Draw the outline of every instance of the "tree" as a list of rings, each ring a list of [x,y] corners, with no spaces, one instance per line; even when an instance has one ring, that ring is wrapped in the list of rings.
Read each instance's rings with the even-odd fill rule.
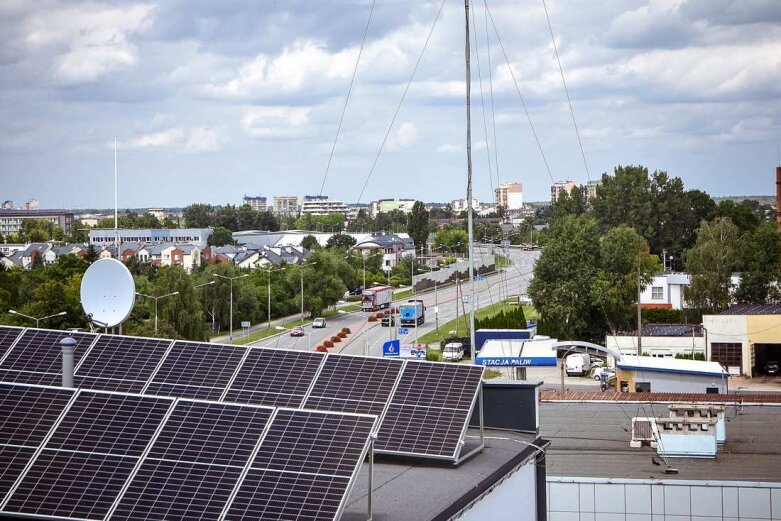
[[[341,233],[338,233],[331,236],[328,240],[326,244],[326,249],[336,249],[347,250],[356,244],[356,239],[350,235],[345,234]]]
[[[253,209],[250,205],[244,204],[237,210],[237,230],[239,231],[252,230],[257,228],[258,212]]]
[[[90,265],[94,262],[99,259],[99,253],[94,245],[90,244],[87,249],[84,258],[87,264]]]
[[[231,231],[223,227],[218,226],[212,229],[214,230],[208,239],[208,245],[213,246],[219,247],[234,243],[232,233]]]
[[[584,187],[576,186],[572,188],[571,192],[561,191],[557,197],[556,201],[552,206],[553,218],[556,219],[569,215],[576,216],[586,214],[589,208],[586,189]]]
[[[653,228],[653,234],[648,239],[651,251],[661,255],[665,251],[675,259],[681,259],[684,250],[691,247],[695,240],[695,232],[700,223],[692,207],[692,202],[684,188],[682,180],[677,177],[669,177],[667,173],[657,171],[652,175],[650,187],[653,204],[653,214],[655,221]]]
[[[600,246],[600,265],[591,288],[591,299],[602,311],[611,330],[627,330],[635,321],[635,313],[637,301],[637,287],[640,282],[642,289],[652,282],[654,273],[661,268],[658,257],[649,253],[650,249],[646,241],[631,228],[622,226],[610,230],[602,239]]]
[[[551,334],[568,339],[595,339],[603,328],[604,321],[593,305],[590,293],[591,287],[599,267],[600,253],[598,223],[595,219],[585,216],[566,216],[553,222],[550,229],[551,237],[534,266],[534,277],[529,286],[528,292],[541,316],[542,320],[549,326]]]
[[[738,228],[729,218],[719,217],[710,222],[703,222],[699,230],[696,243],[685,255],[686,270],[691,276],[691,283],[684,288],[684,296],[694,309],[705,312],[720,312],[729,306],[731,299],[731,274],[740,264],[740,233]]]
[[[654,220],[649,178],[647,168],[640,166],[619,166],[614,169],[614,176],[602,175],[602,183],[596,188],[596,196],[592,203],[595,216],[598,220],[602,230],[606,231],[617,226],[625,225],[635,229],[641,236],[649,238],[654,236],[653,224]]]
[[[154,282],[154,295],[163,295],[174,292],[179,292],[179,294],[159,301],[158,306],[158,313],[161,320],[170,324],[182,338],[199,341],[207,339],[202,302],[194,287],[193,280],[182,268],[175,266],[166,266],[159,269],[157,278]]]
[[[86,243],[89,238],[89,232],[87,227],[82,224],[80,220],[74,220],[71,226],[71,232],[67,239],[68,242],[73,243]]]
[[[447,252],[465,254],[468,246],[468,236],[467,232],[460,228],[444,228],[436,233],[434,240],[435,246],[441,248]]]
[[[217,209],[214,213],[212,221],[212,226],[219,226],[227,229],[231,231],[239,231],[238,220],[238,211],[234,205],[226,205]]]
[[[311,255],[306,264],[290,270],[287,276],[289,284],[293,287],[299,287],[301,274],[303,273],[304,287],[304,309],[313,317],[320,315],[327,308],[336,304],[343,296],[348,287],[354,287],[355,283],[354,271],[347,262],[343,259],[341,254],[326,250],[319,250]],[[351,276],[353,278],[344,281]]]
[[[689,200],[691,209],[694,214],[694,219],[698,227],[702,221],[712,221],[716,216],[716,204],[708,194],[700,190],[693,189],[686,192],[686,194]]]
[[[759,224],[759,219],[752,209],[742,204],[736,204],[730,200],[722,200],[717,207],[717,216],[729,218],[735,226],[739,229],[741,233],[753,231]]]
[[[744,269],[741,274],[741,280],[735,295],[737,301],[744,303],[763,303],[778,302],[781,298],[779,287],[781,280],[781,235],[775,222],[766,222],[761,224],[751,233],[747,233],[744,237]]]
[[[413,205],[411,212],[408,217],[407,224],[407,232],[414,242],[417,250],[421,250],[425,247],[428,237],[429,214],[424,205],[421,201],[416,201]]]
[[[204,228],[209,227],[212,223],[212,219],[213,209],[211,205],[194,203],[184,208],[182,216],[183,216],[186,226],[192,228]]]
[[[301,247],[307,250],[313,250],[319,248],[319,244],[316,238],[312,235],[306,235],[301,242]]]

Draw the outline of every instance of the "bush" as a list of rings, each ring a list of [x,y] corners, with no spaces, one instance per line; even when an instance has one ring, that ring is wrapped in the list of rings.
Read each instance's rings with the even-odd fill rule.
[[[361,295],[351,295],[344,299],[348,302],[357,302],[361,301],[362,297]]]
[[[704,361],[705,357],[703,353],[696,352],[698,353],[691,354],[693,353],[679,353],[675,355],[676,360],[677,359],[682,359],[697,360]]]
[[[351,334],[351,332],[350,328],[344,327],[346,328],[342,328],[341,332],[347,334]]]
[[[328,351],[325,345],[319,345],[315,347],[315,351],[318,352],[323,352],[327,353]]]
[[[384,314],[384,312],[380,312],[375,315],[375,316],[378,320],[379,319],[383,318]]]
[[[337,336],[341,339],[342,339],[346,338],[347,334],[345,332],[341,331],[339,332],[338,332],[336,336]]]
[[[475,329],[525,329],[527,325],[525,315],[522,307],[520,305],[509,310],[504,310],[492,316],[481,319],[475,320]]]
[[[429,349],[426,356],[427,361],[432,361],[437,362],[441,361],[441,352],[437,350],[433,350]]]
[[[378,320],[378,318],[374,315],[372,315],[368,317],[368,322],[377,322]]]
[[[338,336],[332,336],[330,340],[330,341],[334,343],[338,343],[341,342],[341,338]]]
[[[327,340],[323,342],[323,346],[327,348],[332,348],[334,347],[334,343],[328,340]]]

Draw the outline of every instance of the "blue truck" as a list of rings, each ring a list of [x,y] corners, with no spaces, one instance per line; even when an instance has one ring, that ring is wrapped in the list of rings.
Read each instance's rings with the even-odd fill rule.
[[[421,300],[410,300],[410,301],[399,306],[400,322],[400,326],[415,326],[422,325],[425,321],[425,306]]]

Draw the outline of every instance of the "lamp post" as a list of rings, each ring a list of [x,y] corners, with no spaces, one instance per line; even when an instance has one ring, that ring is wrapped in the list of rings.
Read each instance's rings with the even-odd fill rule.
[[[267,329],[271,329],[271,288],[270,283],[271,277],[271,273],[284,270],[284,268],[277,269],[267,269],[267,300],[268,298],[267,304],[268,324]]]
[[[11,309],[8,312],[8,313],[26,318],[32,320],[36,322],[36,328],[40,328],[39,327],[40,322],[47,319],[56,317],[60,316],[64,316],[68,313],[64,311],[58,313],[38,318],[27,315]]]
[[[317,262],[311,262],[313,263],[305,264],[301,264],[300,275],[301,301],[301,322],[304,323],[304,286],[303,273],[303,269],[308,266],[313,266],[317,264]]]
[[[365,321],[363,334],[364,338],[364,356],[369,356],[368,335],[368,315],[364,314],[363,315]],[[358,313],[345,311],[340,309],[337,313],[345,315],[350,314],[356,314]]]
[[[230,322],[229,329],[229,340],[233,341],[233,281],[239,279],[244,278],[249,276],[249,274],[239,275],[240,276],[229,277],[214,273],[213,276],[219,278],[225,279],[230,281],[230,309],[229,318]]]
[[[208,285],[212,285],[216,283],[216,281],[212,280],[212,281],[194,286],[193,290],[194,289],[196,289],[207,286]]]
[[[152,296],[138,292],[136,292],[136,295],[154,300],[154,311],[155,313],[154,330],[156,334],[158,331],[158,301],[163,298],[178,295],[179,293],[178,291],[160,296]]]

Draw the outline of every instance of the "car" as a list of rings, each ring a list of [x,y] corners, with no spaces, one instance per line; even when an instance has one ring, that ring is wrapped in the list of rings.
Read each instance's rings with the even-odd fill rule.
[[[290,331],[290,336],[293,337],[302,337],[305,335],[304,330],[301,326],[293,327]]]
[[[765,365],[765,374],[768,375],[778,375],[779,373],[779,363],[776,361],[768,361]]]
[[[392,316],[386,316],[381,319],[381,326],[384,327],[391,327],[395,326],[395,318]]]
[[[319,318],[315,318],[312,324],[313,329],[314,328],[325,328],[326,326],[326,320],[321,317],[317,317]]]
[[[599,381],[602,380],[602,374],[606,374],[608,379],[615,377],[615,369],[608,367],[598,367],[592,372],[592,376],[595,381]]]
[[[450,342],[445,345],[442,351],[442,360],[457,362],[463,359],[464,355],[464,347],[462,343],[458,342]]]
[[[591,367],[594,368],[604,367],[605,365],[605,361],[599,358],[591,356]]]
[[[527,306],[529,306],[533,305],[533,302],[531,298],[527,296],[519,296],[519,304]]]

